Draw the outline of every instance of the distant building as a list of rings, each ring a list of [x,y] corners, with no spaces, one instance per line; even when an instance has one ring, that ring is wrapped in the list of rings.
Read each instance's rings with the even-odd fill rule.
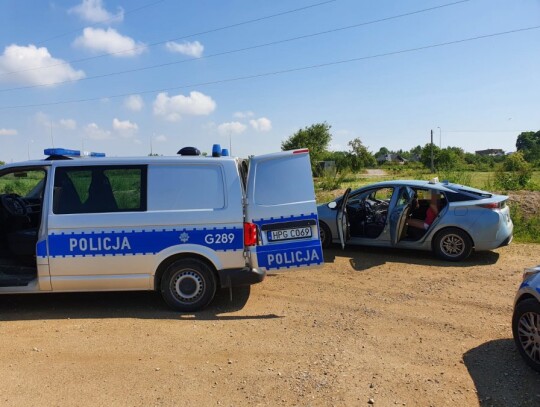
[[[398,154],[382,154],[384,155],[379,155],[376,159],[378,164],[391,163],[405,164],[408,161],[400,155]]]
[[[476,151],[475,152],[476,155],[485,156],[504,156],[505,154],[504,150],[500,149],[488,149],[484,150],[480,150]]]

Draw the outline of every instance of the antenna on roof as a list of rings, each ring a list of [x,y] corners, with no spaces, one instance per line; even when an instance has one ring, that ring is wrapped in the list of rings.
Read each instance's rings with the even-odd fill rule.
[[[50,122],[50,132],[51,142],[54,149],[54,143],[53,132],[52,127],[53,129],[52,123],[52,119]]]

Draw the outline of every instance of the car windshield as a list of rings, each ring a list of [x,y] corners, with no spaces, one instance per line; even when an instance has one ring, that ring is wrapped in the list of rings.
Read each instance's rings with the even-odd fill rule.
[[[31,198],[37,198],[41,197],[43,182],[46,173],[42,170],[30,170],[28,171],[22,170],[10,172],[0,177],[0,194],[16,194],[20,196]]]

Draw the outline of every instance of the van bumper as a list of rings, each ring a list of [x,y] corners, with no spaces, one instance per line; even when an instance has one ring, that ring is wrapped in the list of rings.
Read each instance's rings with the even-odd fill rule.
[[[232,269],[223,269],[219,271],[220,280],[222,288],[244,286],[256,284],[262,282],[266,276],[266,272],[261,270],[248,268]]]

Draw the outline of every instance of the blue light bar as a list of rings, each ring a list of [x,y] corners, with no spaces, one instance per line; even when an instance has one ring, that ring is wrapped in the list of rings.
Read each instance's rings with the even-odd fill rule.
[[[60,155],[65,156],[73,156],[80,157],[82,153],[78,150],[73,150],[61,148],[50,148],[44,150],[44,154],[50,156]]]
[[[78,157],[83,157],[87,156],[94,157],[105,157],[105,153],[93,152],[82,152],[79,150],[75,150],[60,148],[49,148],[44,150],[44,154],[50,156],[55,156]]]

